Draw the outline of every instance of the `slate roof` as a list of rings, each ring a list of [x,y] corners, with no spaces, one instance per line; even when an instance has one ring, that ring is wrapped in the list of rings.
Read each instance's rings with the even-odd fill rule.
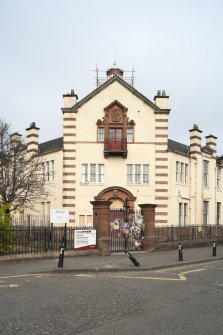
[[[216,161],[217,165],[223,165],[223,155],[218,157],[217,157]]]
[[[62,137],[55,139],[39,144],[39,151],[41,154],[58,150],[63,149],[63,137]]]
[[[43,154],[46,153],[59,150],[63,150],[63,136],[59,138],[55,139],[39,144],[39,153]],[[175,141],[170,139],[168,139],[168,150],[178,153],[180,153],[189,156],[190,154],[190,148],[189,146]],[[212,150],[208,147],[206,146],[201,148],[202,152],[206,152],[207,153],[212,154]],[[216,163],[220,165],[223,165],[223,155],[218,157]]]
[[[63,137],[62,137],[55,139],[39,144],[39,152],[43,154],[49,152],[63,149]],[[172,140],[170,139],[168,139],[168,150],[180,153],[187,155],[189,155],[189,146],[186,145]]]
[[[168,139],[168,150],[184,154],[184,155],[188,155],[189,156],[190,151],[190,147],[186,145],[175,141],[170,139]]]
[[[201,151],[206,153],[210,155],[212,155],[213,151],[208,145],[201,147]]]

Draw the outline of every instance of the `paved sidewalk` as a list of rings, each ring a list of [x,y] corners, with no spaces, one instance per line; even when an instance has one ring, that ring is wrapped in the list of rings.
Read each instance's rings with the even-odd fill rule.
[[[103,256],[99,255],[67,257],[65,253],[63,268],[58,268],[59,252],[58,254],[58,258],[48,259],[44,258],[25,260],[15,260],[1,261],[0,257],[0,276],[11,275],[19,275],[44,272],[53,272],[57,273],[70,272],[93,272],[104,271],[108,272],[154,270],[181,265],[212,261],[223,259],[223,246],[217,246],[217,252],[216,257],[212,257],[213,247],[189,248],[183,250],[183,261],[179,261],[178,250],[154,251],[132,252],[131,253],[141,265],[136,267],[125,253],[113,253],[109,256]]]

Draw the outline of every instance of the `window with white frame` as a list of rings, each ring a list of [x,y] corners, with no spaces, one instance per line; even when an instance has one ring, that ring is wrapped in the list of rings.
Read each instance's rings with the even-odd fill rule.
[[[186,185],[188,182],[188,164],[185,164],[184,175],[184,181]]]
[[[209,218],[208,220],[209,214],[209,203],[208,201],[204,201],[203,204],[203,225],[208,225],[208,222]]]
[[[44,180],[49,181],[53,181],[55,177],[55,167],[54,160],[49,160],[51,161],[47,161],[43,163],[42,162],[43,176]]]
[[[178,218],[179,223],[178,221],[180,227],[181,225],[182,227],[182,223],[183,211],[183,203],[179,203],[178,216],[179,220]]]
[[[183,176],[184,178],[184,163],[181,163],[180,166],[180,182],[183,183],[184,181]]]
[[[90,164],[90,183],[95,183],[96,181],[96,164]]]
[[[177,183],[186,184],[188,183],[188,164],[182,162],[176,161],[176,181]]]
[[[179,182],[180,178],[179,175],[180,177],[180,170],[179,172],[180,168],[180,162],[178,161],[176,161],[176,182]]]
[[[135,183],[137,184],[141,182],[141,164],[135,164]]]
[[[127,164],[127,183],[132,184],[130,183],[143,184],[148,184],[149,182],[149,164]]]
[[[133,142],[134,136],[133,138],[134,135],[133,128],[127,128],[127,142],[129,143]]]
[[[147,164],[143,164],[143,184],[148,184],[149,182],[149,165]]]
[[[88,164],[82,164],[81,171],[81,182],[84,183],[88,183]]]
[[[183,218],[183,222],[184,226],[186,226],[188,222],[188,204],[186,203],[184,203],[184,207]]]
[[[98,127],[98,142],[104,142],[104,128],[102,127]]]
[[[216,215],[216,224],[219,225],[220,225],[221,221],[221,202],[217,202]]]
[[[188,204],[186,203],[179,203],[178,214],[178,222],[179,226],[186,226],[188,223]]]
[[[221,189],[221,170],[218,166],[217,171],[217,190],[220,191]]]
[[[49,161],[46,161],[45,170],[45,180],[49,181],[50,176],[49,178],[50,175],[49,168]]]
[[[98,183],[104,183],[104,164],[98,164]]]
[[[81,167],[81,183],[85,184],[86,183],[94,184],[97,183],[103,183],[104,181],[104,164],[82,164]]]
[[[133,183],[133,164],[127,164],[127,183]]]
[[[203,162],[203,186],[206,188],[210,187],[209,186],[209,162],[205,160]]]

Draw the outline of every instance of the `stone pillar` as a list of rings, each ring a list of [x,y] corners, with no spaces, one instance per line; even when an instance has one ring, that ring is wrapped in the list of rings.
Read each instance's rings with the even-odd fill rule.
[[[110,206],[112,202],[113,201],[100,200],[96,200],[91,202],[90,202],[93,206],[93,226],[95,230],[96,228],[96,238],[97,248],[101,253],[103,255],[110,255]]]
[[[144,250],[147,250],[155,247],[155,209],[157,205],[153,204],[142,204],[138,206],[141,208],[139,209],[141,209],[144,220],[145,229],[144,232]]]

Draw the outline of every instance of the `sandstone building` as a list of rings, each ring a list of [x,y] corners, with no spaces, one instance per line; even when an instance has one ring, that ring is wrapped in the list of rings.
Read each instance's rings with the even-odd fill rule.
[[[107,80],[97,87],[80,101],[72,89],[70,94],[64,95],[63,118],[63,137],[39,144],[39,129],[33,122],[27,130],[27,151],[32,152],[39,152],[44,158],[44,177],[49,187],[51,195],[44,203],[36,204],[36,210],[42,214],[48,214],[51,209],[68,209],[70,216],[70,225],[84,225],[92,223],[92,206],[89,202],[95,199],[111,200],[113,209],[122,207],[127,196],[131,208],[137,209],[139,204],[147,203],[156,204],[156,225],[187,225],[222,224],[222,169],[223,157],[217,157],[216,148],[216,138],[213,134],[205,136],[205,144],[202,145],[202,132],[196,124],[189,131],[188,145],[177,142],[169,138],[168,132],[169,114],[169,97],[165,91],[158,91],[153,102],[139,92],[123,78],[123,71],[115,67],[107,70]]]

